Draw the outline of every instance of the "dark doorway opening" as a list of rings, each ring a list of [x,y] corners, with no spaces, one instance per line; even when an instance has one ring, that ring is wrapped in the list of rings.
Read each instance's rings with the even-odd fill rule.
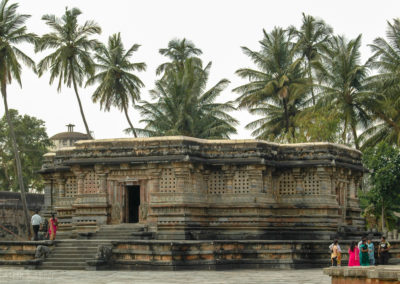
[[[127,220],[125,220],[129,223],[138,223],[139,221],[139,216],[140,196],[140,186],[128,186],[126,187],[127,191]]]

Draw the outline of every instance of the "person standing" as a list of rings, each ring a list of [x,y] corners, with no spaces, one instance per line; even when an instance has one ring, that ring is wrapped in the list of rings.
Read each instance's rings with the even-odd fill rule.
[[[367,242],[368,250],[369,261],[369,265],[375,265],[374,249],[374,245],[370,238],[369,238]]]
[[[39,214],[39,210],[36,209],[34,214],[31,219],[31,223],[34,233],[34,241],[37,241],[38,239],[38,232],[40,228],[40,224],[42,223],[42,219]]]
[[[364,237],[360,246],[361,255],[360,260],[360,265],[363,266],[368,266],[369,264],[368,246]]]
[[[386,239],[383,235],[379,244],[378,250],[379,264],[382,265],[387,265],[388,263],[389,257],[390,243],[386,241]]]
[[[339,249],[338,240],[335,240],[333,244],[332,250],[331,257],[332,266],[337,266],[338,264],[338,259],[340,259],[340,253]]]
[[[349,266],[360,266],[359,257],[359,251],[358,247],[355,242],[352,242],[350,247],[348,251],[349,255],[348,267]]]
[[[48,231],[50,238],[50,240],[55,240],[56,234],[58,227],[58,219],[54,217],[56,216],[53,213],[52,216],[49,222],[49,231]]]

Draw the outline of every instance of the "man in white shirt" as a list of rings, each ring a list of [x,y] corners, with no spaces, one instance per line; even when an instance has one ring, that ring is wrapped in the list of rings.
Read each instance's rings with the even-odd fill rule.
[[[39,210],[35,210],[35,214],[33,215],[31,219],[31,223],[33,228],[34,234],[34,240],[37,241],[38,239],[38,233],[40,226],[41,222],[42,224],[42,219],[38,213],[39,213]]]

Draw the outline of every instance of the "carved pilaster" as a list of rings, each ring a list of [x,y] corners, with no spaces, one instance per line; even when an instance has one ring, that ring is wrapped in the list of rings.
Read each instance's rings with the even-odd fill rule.
[[[97,175],[99,182],[99,193],[102,194],[107,194],[107,174],[105,173],[98,173]]]
[[[295,179],[296,185],[296,193],[299,194],[304,194],[304,190],[303,181],[304,174],[302,172],[300,168],[293,168],[292,171],[293,178]]]
[[[78,195],[82,195],[84,192],[84,181],[86,174],[81,172],[79,173],[78,173],[77,177],[78,191]]]
[[[224,166],[226,167],[222,167],[222,168],[224,175],[224,182],[227,194],[231,194],[234,193],[234,185],[233,185],[235,173],[234,169],[233,169],[230,167]]]
[[[62,178],[58,178],[57,180],[58,192],[58,197],[61,198],[65,197],[65,187],[66,179]]]
[[[332,184],[330,174],[327,169],[322,167],[318,167],[316,173],[317,176],[319,180],[320,190],[320,194],[325,195],[331,195],[332,193],[332,188],[331,190]]]

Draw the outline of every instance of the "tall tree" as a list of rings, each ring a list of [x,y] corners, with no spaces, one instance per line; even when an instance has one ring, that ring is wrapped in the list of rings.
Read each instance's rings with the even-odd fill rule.
[[[143,82],[131,71],[143,71],[147,68],[145,63],[134,63],[130,62],[130,58],[134,52],[138,50],[139,45],[135,44],[130,47],[126,52],[121,39],[120,32],[109,37],[107,47],[102,45],[97,49],[95,57],[97,63],[96,68],[99,72],[89,79],[87,84],[92,84],[98,81],[99,85],[92,96],[94,102],[100,102],[100,106],[109,112],[111,105],[123,111],[129,124],[131,130],[136,138],[137,136],[135,129],[128,115],[128,108],[130,103],[135,104],[140,98],[140,88],[144,87]]]
[[[43,155],[48,152],[48,147],[52,145],[51,141],[48,138],[45,127],[44,121],[28,115],[19,115],[17,110],[10,109],[9,112],[16,136],[17,146],[20,151],[24,153],[21,157],[22,162],[24,166],[22,170],[23,174],[24,186],[36,190],[42,190],[43,184],[41,176],[37,173],[41,168],[43,160]],[[10,129],[8,125],[6,115],[0,121],[0,186],[3,190],[14,191],[19,190],[15,159],[13,159],[12,141],[10,138]]]
[[[185,39],[174,39],[169,42],[167,48],[163,48],[159,49],[159,53],[171,60],[158,66],[157,71],[156,69],[156,74],[159,75],[165,72],[168,73],[167,71],[182,71],[184,67],[184,64],[187,59],[191,58],[192,62],[198,64],[196,65],[201,65],[202,63],[201,59],[197,56],[202,54],[202,51],[194,45],[194,43],[184,38]]]
[[[341,120],[342,128],[342,143],[348,142],[347,135],[351,134],[353,142],[357,149],[360,149],[357,131],[360,126],[365,128],[369,125],[370,118],[365,109],[365,99],[370,93],[365,86],[365,81],[368,75],[367,68],[361,61],[360,47],[361,43],[361,34],[356,38],[349,41],[342,36],[333,37],[331,40],[323,60],[323,81],[320,87],[321,92],[320,94],[321,98],[318,103],[322,106],[327,107],[333,107]]]
[[[140,111],[144,119],[140,120],[146,124],[145,129],[138,129],[143,135],[152,136],[183,135],[207,139],[228,138],[230,134],[236,133],[235,125],[237,124],[237,120],[230,116],[228,112],[234,110],[232,102],[220,103],[214,102],[217,98],[230,82],[224,78],[211,88],[206,90],[209,74],[211,67],[211,62],[203,69],[201,59],[195,57],[191,57],[190,52],[183,57],[171,57],[167,55],[172,61],[164,64],[167,68],[163,69],[164,74],[162,78],[156,82],[155,89],[151,91],[152,97],[157,100],[154,103],[145,101],[142,105],[137,107]],[[160,53],[165,54],[161,49]]]
[[[58,78],[58,86],[57,90],[60,91],[63,83],[70,88],[72,84],[74,89],[85,128],[88,136],[92,137],[87,123],[77,88],[82,86],[83,81],[86,76],[93,76],[94,72],[94,63],[89,52],[94,49],[100,44],[96,39],[90,39],[90,36],[101,33],[101,29],[97,24],[92,21],[87,21],[82,25],[78,24],[78,16],[83,13],[77,8],[70,9],[66,8],[65,14],[60,19],[53,15],[44,15],[42,18],[53,31],[53,32],[43,35],[38,42],[36,46],[36,51],[43,51],[47,49],[55,49],[54,52],[45,57],[39,62],[38,67],[39,76],[42,76],[45,71],[49,69],[50,73],[50,84],[53,84],[54,79]]]
[[[369,45],[373,51],[373,55],[369,60],[368,65],[379,73],[370,77],[368,82],[369,86],[373,92],[367,99],[368,107],[378,122],[371,126],[363,135],[366,139],[365,146],[372,146],[382,140],[392,144],[400,145],[400,88],[399,84],[400,78],[399,68],[400,64],[400,19],[394,19],[392,24],[389,21],[386,34],[387,40],[381,37],[375,39],[373,43]]]
[[[18,4],[12,4],[8,5],[8,0],[2,0],[0,3],[0,86],[4,104],[12,147],[16,164],[19,189],[21,193],[21,199],[23,207],[25,219],[25,223],[27,227],[28,237],[29,239],[31,235],[30,229],[29,214],[26,201],[24,182],[20,156],[12,121],[8,106],[7,95],[7,85],[12,83],[12,79],[15,79],[22,87],[21,76],[21,67],[20,60],[29,67],[35,69],[35,64],[32,59],[19,49],[16,45],[20,43],[34,43],[36,39],[36,35],[32,33],[28,33],[25,24],[30,15],[22,14],[17,13]]]
[[[298,50],[303,58],[305,58],[307,73],[312,82],[314,82],[313,74],[312,69],[312,63],[317,63],[320,59],[320,54],[325,48],[328,41],[331,36],[333,29],[329,26],[322,20],[314,18],[313,16],[303,14],[302,24],[299,30],[294,27],[289,28],[290,31],[296,35],[296,42]],[[313,86],[311,84],[311,91],[313,106],[316,102]]]
[[[292,41],[291,33],[280,28],[275,28],[269,33],[263,30],[264,38],[260,41],[261,51],[253,51],[246,47],[242,47],[243,52],[251,58],[259,70],[247,68],[237,70],[236,74],[243,78],[248,79],[250,82],[232,90],[240,94],[237,100],[240,108],[247,108],[251,113],[264,115],[262,118],[249,124],[247,127],[252,129],[257,128],[253,134],[260,138],[268,138],[272,135],[281,135],[295,138],[294,122],[293,120],[295,116],[307,103],[307,94],[309,90],[310,83],[309,78],[305,77],[305,72],[301,65],[301,58],[296,58],[297,51],[296,46]],[[272,124],[276,126],[271,128]]]

